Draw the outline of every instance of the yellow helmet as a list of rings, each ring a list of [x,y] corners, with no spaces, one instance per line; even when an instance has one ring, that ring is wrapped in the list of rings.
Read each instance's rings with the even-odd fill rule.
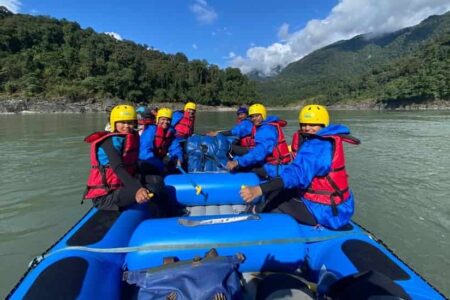
[[[329,125],[329,114],[325,106],[320,105],[316,104],[310,104],[312,105],[307,105],[303,107],[299,114],[299,123],[311,124],[324,125],[325,127]]]
[[[160,108],[157,113],[156,120],[156,122],[158,122],[160,117],[164,117],[170,119],[172,119],[172,115],[173,113],[171,109],[167,108]]]
[[[193,102],[187,102],[184,107],[184,111],[189,110],[187,109],[196,110],[196,104]]]
[[[264,121],[265,120],[267,116],[267,112],[265,106],[261,104],[254,104],[249,107],[249,116],[256,114],[261,114],[261,115]]]
[[[111,110],[110,117],[110,131],[113,132],[115,131],[115,126],[116,122],[123,121],[137,121],[137,115],[134,107],[130,105],[117,105]]]

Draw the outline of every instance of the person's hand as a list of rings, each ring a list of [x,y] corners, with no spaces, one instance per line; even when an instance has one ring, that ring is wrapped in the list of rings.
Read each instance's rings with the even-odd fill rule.
[[[217,136],[218,132],[216,131],[210,131],[205,134],[208,136],[213,137]]]
[[[243,199],[245,202],[249,203],[253,201],[256,198],[262,195],[262,191],[259,185],[255,186],[249,187],[242,187],[240,191],[240,195]]]
[[[234,160],[230,161],[228,161],[226,165],[226,168],[230,171],[231,171],[238,167],[238,161]]]
[[[141,187],[142,188],[138,189],[135,195],[135,199],[137,203],[141,204],[147,202],[153,195],[148,189]]]

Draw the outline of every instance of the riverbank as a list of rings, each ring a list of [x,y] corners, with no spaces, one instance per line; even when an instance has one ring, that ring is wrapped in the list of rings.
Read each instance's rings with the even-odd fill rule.
[[[36,99],[25,99],[18,98],[14,99],[0,99],[0,114],[31,113],[75,113],[98,112],[105,112],[106,108],[110,107],[121,102],[111,99],[100,100],[92,99],[78,102],[74,102],[63,98],[54,100]],[[450,110],[450,101],[440,100],[434,100],[430,101],[388,101],[378,102],[370,101],[354,103],[341,103],[328,106],[329,110],[404,110],[408,111],[423,110]],[[199,111],[235,111],[237,107],[215,106],[210,106],[198,104],[197,106]],[[152,103],[148,106],[164,107],[168,107],[175,110],[183,108],[184,103]],[[273,106],[269,109],[276,110],[299,110],[304,104],[296,104],[287,106]]]
[[[77,102],[73,102],[63,98],[61,99],[52,100],[38,99],[0,99],[0,114],[31,113],[77,113],[100,112],[105,112],[107,108],[111,107],[122,102],[110,99],[100,100],[88,100]],[[214,106],[209,106],[198,104],[197,107],[199,111],[234,111],[236,107]],[[148,107],[167,107],[175,110],[182,109],[185,103],[150,103]]]

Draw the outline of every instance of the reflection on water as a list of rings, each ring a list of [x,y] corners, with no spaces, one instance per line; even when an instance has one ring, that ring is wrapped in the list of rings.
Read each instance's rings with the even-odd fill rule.
[[[450,163],[450,127],[448,123],[450,112],[389,112],[337,111],[332,113],[332,122],[347,124],[354,135],[362,140],[361,146],[346,145],[347,159],[351,185],[357,201],[356,220],[383,240],[403,259],[445,294],[450,294],[447,274],[450,267],[449,243],[450,221],[450,203],[447,199],[450,183],[448,179],[448,170]],[[49,247],[80,218],[89,207],[89,203],[80,204],[88,169],[88,145],[83,142],[84,137],[95,130],[104,128],[106,116],[102,114],[37,114],[33,115],[0,115],[0,174],[2,191],[0,195],[0,273],[5,274],[0,283],[0,297],[5,296],[25,270],[29,261]],[[227,129],[235,123],[234,113],[199,112],[197,118],[196,129],[199,134],[214,129]],[[289,121],[285,131],[289,141],[293,132],[298,129],[298,116],[296,111],[280,111],[276,114]]]

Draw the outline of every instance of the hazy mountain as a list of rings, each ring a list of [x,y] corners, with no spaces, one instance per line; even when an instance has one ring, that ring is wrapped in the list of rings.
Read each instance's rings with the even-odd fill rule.
[[[408,81],[420,65],[428,59],[434,54],[426,50],[434,47],[436,51],[442,52],[435,57],[440,71],[446,72],[448,45],[448,37],[450,33],[450,12],[440,16],[432,16],[423,21],[418,25],[380,36],[374,36],[370,34],[360,35],[348,40],[340,41],[315,51],[300,60],[290,64],[278,75],[272,78],[258,81],[257,89],[269,102],[284,103],[296,101],[303,99],[317,98],[326,103],[332,103],[346,99],[361,99],[384,100],[394,98],[397,95],[385,95],[379,94],[380,86],[390,83],[379,79],[377,74],[395,73],[395,70],[410,64],[413,70],[398,75]],[[364,81],[371,80],[377,85],[368,88]],[[415,98],[425,96],[419,93],[408,95]],[[449,95],[434,95],[440,98]],[[426,91],[424,95],[430,95]]]

